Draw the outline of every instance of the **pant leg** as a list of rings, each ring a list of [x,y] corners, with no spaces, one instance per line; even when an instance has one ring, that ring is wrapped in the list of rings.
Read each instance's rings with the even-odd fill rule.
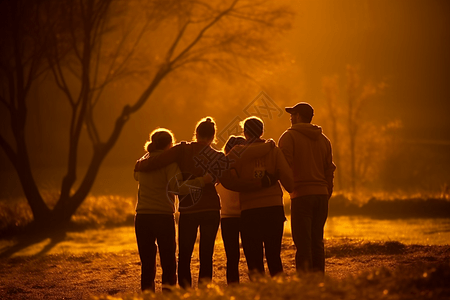
[[[308,271],[312,266],[312,238],[311,234],[312,226],[312,202],[309,196],[304,196],[302,197],[291,199],[291,230],[294,243],[297,248],[295,258],[297,271]]]
[[[329,198],[328,195],[317,195],[315,200],[314,207],[314,211],[312,225],[312,261],[312,269],[315,271],[325,272],[325,255],[323,238],[324,232],[324,226],[326,222],[328,214],[328,202]]]
[[[175,226],[174,219],[173,215],[160,215],[158,219],[157,229],[157,240],[159,251],[161,265],[162,271],[162,285],[176,285],[177,280],[176,271],[176,253]]]
[[[181,213],[180,215],[178,228],[179,232],[178,241],[179,241],[178,266],[178,282],[180,287],[184,288],[191,287],[192,283],[191,273],[190,268],[191,262],[191,258],[197,236],[197,230],[199,225],[196,219],[190,214]]]
[[[199,280],[199,284],[203,282],[212,280],[213,272],[213,257],[215,241],[220,221],[220,211],[208,211],[199,213],[198,214],[200,221],[200,234],[199,253],[200,263]]]
[[[253,211],[253,209],[242,211],[241,216],[241,236],[242,244],[247,263],[249,274],[251,280],[254,276],[256,272],[263,275],[265,274],[264,264],[263,257],[264,259],[263,240],[260,229],[261,223]]]
[[[227,265],[226,276],[228,284],[235,283],[239,283],[239,270],[240,248],[239,240],[240,232],[240,217],[235,217],[231,218],[221,218],[221,229],[223,242],[226,255],[227,259]]]
[[[278,274],[283,273],[283,267],[281,257],[281,249],[285,218],[284,209],[281,205],[280,207],[269,207],[263,215],[264,216],[265,224],[261,224],[264,229],[263,234],[264,246],[266,259],[269,271],[272,277]]]
[[[157,250],[155,242],[156,240],[156,236],[153,231],[153,228],[151,220],[152,215],[136,214],[135,219],[135,231],[137,242],[139,254],[141,262],[141,290],[155,290],[155,282],[154,282],[156,270],[156,254]]]

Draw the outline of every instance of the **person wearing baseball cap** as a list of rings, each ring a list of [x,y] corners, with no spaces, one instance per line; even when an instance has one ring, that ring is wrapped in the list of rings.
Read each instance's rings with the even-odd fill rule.
[[[290,114],[291,126],[281,136],[278,143],[288,163],[292,168],[294,176],[294,190],[290,193],[291,203],[291,228],[293,240],[297,249],[295,257],[297,271],[316,271],[325,272],[325,261],[323,237],[324,227],[328,214],[328,201],[332,194],[334,174],[336,167],[333,162],[331,142],[323,133],[321,127],[310,123],[315,113],[313,108],[309,103],[301,102],[293,106],[284,108]]]

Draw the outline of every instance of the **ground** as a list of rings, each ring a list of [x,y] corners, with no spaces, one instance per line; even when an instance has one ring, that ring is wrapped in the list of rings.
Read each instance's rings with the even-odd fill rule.
[[[140,287],[140,261],[136,250],[127,250],[116,252],[89,252],[74,254],[68,252],[57,254],[49,254],[30,256],[22,256],[0,259],[0,299],[86,299],[94,295],[119,295],[123,293],[139,293]],[[326,241],[326,275],[337,280],[359,275],[364,272],[384,267],[390,270],[412,266],[422,265],[426,267],[450,263],[450,246],[425,246],[405,245],[397,242],[375,243],[343,239]],[[218,243],[215,248],[214,261],[214,282],[221,286],[225,286],[226,259],[222,244]],[[282,257],[285,273],[290,277],[295,273],[294,260],[294,247],[290,238],[285,238],[283,242]],[[248,279],[244,256],[241,255],[240,269],[241,275],[241,282],[246,283]],[[192,271],[195,284],[198,274],[198,254],[196,248],[192,262]],[[158,267],[157,280],[158,293],[160,282],[160,270]]]

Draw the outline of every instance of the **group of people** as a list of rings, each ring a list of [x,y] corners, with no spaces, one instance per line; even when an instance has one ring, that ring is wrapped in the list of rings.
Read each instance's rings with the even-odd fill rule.
[[[156,254],[159,248],[163,288],[178,284],[183,288],[192,287],[191,259],[199,229],[199,257],[200,261],[199,282],[210,281],[213,275],[213,252],[217,233],[220,225],[227,261],[226,277],[228,284],[239,283],[240,237],[251,280],[256,275],[265,273],[264,260],[265,255],[270,275],[274,276],[283,272],[281,249],[285,218],[282,186],[291,196],[291,227],[294,243],[297,248],[295,259],[297,271],[325,271],[323,232],[328,213],[328,201],[332,194],[335,166],[333,162],[331,144],[319,126],[311,124],[314,111],[311,105],[305,102],[301,102],[284,110],[290,114],[292,126],[283,133],[276,146],[275,141],[262,139],[264,124],[260,118],[250,117],[242,122],[243,136],[230,136],[222,152],[210,147],[215,140],[216,126],[212,117],[204,118],[196,126],[193,141],[175,144],[174,136],[170,130],[159,128],[150,134],[150,139],[145,145],[146,154],[137,161],[134,170],[135,178],[139,183],[135,222],[135,229],[141,264],[141,290],[155,290]],[[176,235],[175,224],[176,198],[178,198],[178,264],[176,260]]]

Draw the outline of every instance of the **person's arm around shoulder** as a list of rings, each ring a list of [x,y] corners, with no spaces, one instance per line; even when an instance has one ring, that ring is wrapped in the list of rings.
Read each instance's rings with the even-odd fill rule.
[[[294,141],[292,136],[290,132],[286,131],[285,131],[280,138],[278,142],[278,146],[281,150],[284,155],[287,162],[289,166],[293,166],[294,158]]]
[[[173,163],[166,167],[166,177],[168,184],[169,191],[175,194],[181,195],[185,195],[190,194],[192,188],[197,188],[202,189],[207,183],[211,183],[211,175],[206,175],[202,177],[198,177],[187,180],[183,180],[183,176],[181,171],[176,163]]]
[[[144,157],[138,160],[135,165],[135,171],[140,171],[142,172],[154,170],[164,167],[172,163],[176,162],[181,153],[183,144],[181,143],[171,148],[156,156],[150,156]]]
[[[134,179],[137,181],[139,181],[139,171],[136,170],[136,166],[133,173],[134,177]],[[138,161],[145,159],[149,157],[149,153],[148,152],[144,154]]]
[[[334,182],[334,173],[336,169],[336,166],[333,161],[332,149],[331,142],[330,142],[327,137],[327,142],[328,152],[324,173],[325,173],[325,177],[327,181],[328,185],[328,190],[329,196],[330,198],[333,192]]]
[[[279,179],[281,183],[287,192],[289,193],[293,192],[294,186],[294,179],[293,172],[286,159],[281,149],[277,147],[273,150],[277,152],[276,153],[277,171],[279,176]]]
[[[233,153],[236,158],[240,160],[246,160],[261,157],[266,155],[276,146],[275,142],[271,139],[267,139],[264,143],[258,143],[247,145],[237,145],[229,152]]]
[[[221,170],[220,174],[215,174],[218,180],[226,189],[237,192],[246,192],[258,190],[264,187],[261,179],[248,179],[240,178],[237,171],[240,159],[236,153],[230,152],[228,156],[223,155],[223,160],[227,162],[227,166],[225,169]]]

